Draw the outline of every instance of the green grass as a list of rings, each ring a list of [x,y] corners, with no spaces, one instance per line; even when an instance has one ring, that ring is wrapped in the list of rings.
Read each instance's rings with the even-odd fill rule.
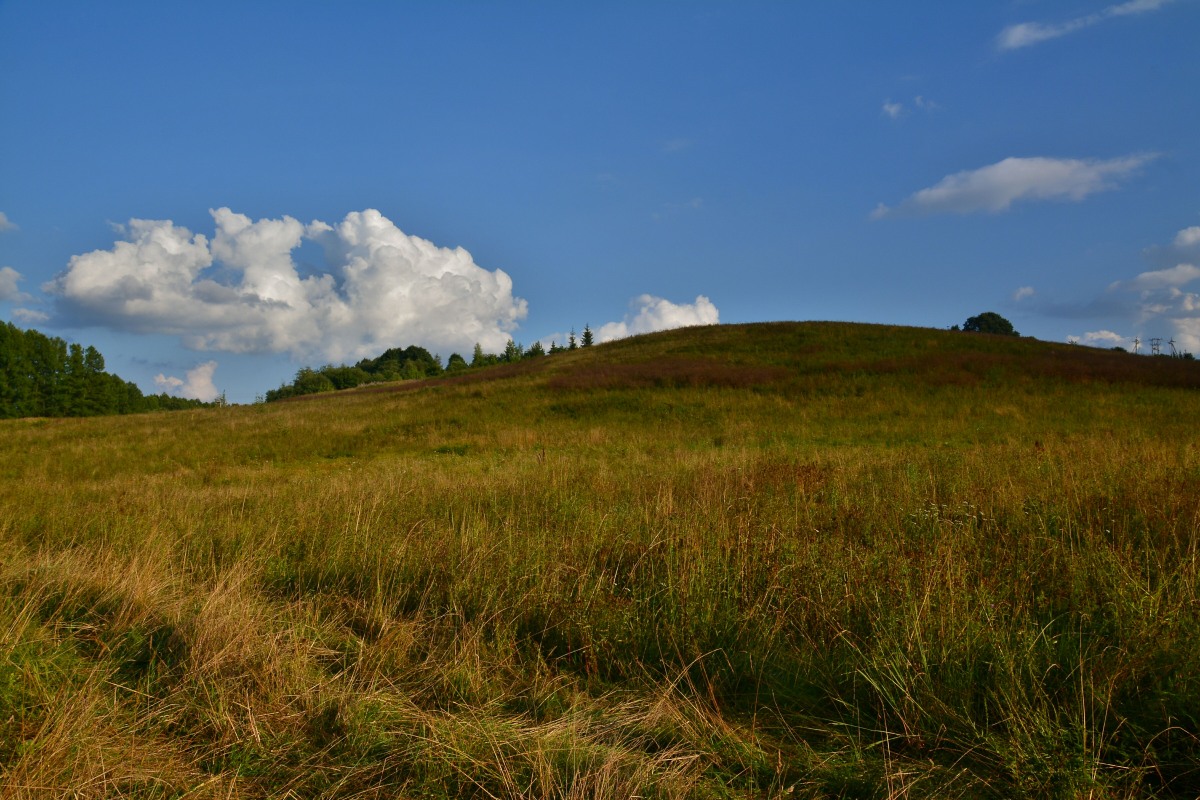
[[[375,387],[260,406],[107,419],[0,422],[0,797],[188,797],[836,798],[1195,797],[1200,791],[1200,601],[1197,594],[1200,464],[1194,436],[1200,369],[1190,362],[935,330],[814,323],[701,328],[657,334],[435,381]]]

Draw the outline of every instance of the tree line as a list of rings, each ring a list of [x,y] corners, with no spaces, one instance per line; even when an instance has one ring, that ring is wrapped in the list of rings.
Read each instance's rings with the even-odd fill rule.
[[[485,352],[480,344],[476,343],[470,363],[460,353],[451,353],[444,367],[439,357],[422,347],[414,345],[404,348],[392,348],[373,359],[364,359],[353,365],[328,365],[318,368],[304,367],[297,372],[292,382],[266,392],[262,399],[271,402],[292,397],[351,388],[371,383],[424,379],[554,354],[594,345],[594,334],[587,324],[577,339],[574,329],[570,333],[566,344],[560,345],[553,341],[548,351],[539,341],[527,348],[510,338],[502,352],[497,354]]]
[[[368,383],[418,379],[440,375],[444,370],[439,360],[424,348],[415,345],[404,348],[391,348],[376,358],[362,360],[352,366],[344,365],[327,365],[317,369],[305,367],[298,371],[293,381],[274,390],[267,391],[264,399],[269,402],[296,396],[351,388]]]
[[[167,394],[143,395],[138,386],[106,371],[103,357],[95,347],[66,342],[62,338],[48,336],[32,329],[24,330],[6,321],[0,325],[0,418],[41,417],[73,417],[136,413],[161,410],[176,410],[211,405],[200,401],[174,397]]]

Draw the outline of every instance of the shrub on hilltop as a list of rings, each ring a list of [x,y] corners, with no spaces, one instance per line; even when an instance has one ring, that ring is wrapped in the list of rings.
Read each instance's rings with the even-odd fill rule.
[[[962,331],[1001,335],[1014,336],[1020,335],[1014,328],[1011,322],[997,313],[989,311],[967,319],[962,326]]]

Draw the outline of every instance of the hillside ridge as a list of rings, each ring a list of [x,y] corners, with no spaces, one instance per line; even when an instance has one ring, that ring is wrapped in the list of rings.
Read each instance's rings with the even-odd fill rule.
[[[129,797],[462,797],[714,800],[907,796],[915,799],[1024,797],[1200,797],[1200,451],[1195,444],[1194,363],[977,334],[839,323],[778,323],[669,331],[442,378],[313,395],[310,400],[115,417],[0,422],[0,771],[10,783],[65,797],[79,786],[115,787]]]
[[[427,387],[465,385],[537,376],[549,389],[563,390],[664,388],[709,386],[729,388],[772,387],[783,390],[822,376],[850,376],[922,383],[931,386],[1003,385],[1038,381],[1138,385],[1179,388],[1200,388],[1200,365],[1190,359],[1144,355],[1020,337],[871,323],[809,321],[748,323],[681,328],[638,335],[585,348],[418,380],[366,385],[350,390],[356,393],[408,392]]]

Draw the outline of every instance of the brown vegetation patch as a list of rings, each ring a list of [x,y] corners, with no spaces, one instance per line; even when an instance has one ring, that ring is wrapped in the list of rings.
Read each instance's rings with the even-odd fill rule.
[[[1162,356],[1141,356],[1082,347],[1054,349],[1040,353],[1034,362],[1032,371],[1042,377],[1057,378],[1074,382],[1133,383],[1173,388],[1200,388],[1200,364],[1192,360]]]
[[[545,357],[532,357],[518,362],[500,364],[435,379],[439,384],[450,385],[471,384],[536,374],[541,372],[549,366],[552,360]]]
[[[1200,388],[1200,363],[1182,358],[1142,356],[1083,347],[1046,347],[1024,352],[978,352],[964,351],[923,354],[903,357],[822,365],[817,372],[840,374],[863,373],[876,375],[907,374],[919,376],[933,385],[967,386],[974,385],[985,379],[1009,380],[1022,374],[1032,377],[1078,383],[1134,384],[1172,388]]]
[[[581,367],[549,380],[549,387],[557,389],[584,389],[667,388],[704,387],[743,388],[778,382],[791,374],[785,368],[758,366],[742,366],[702,359],[675,358],[630,364],[603,364]]]
[[[749,492],[760,492],[779,489],[795,491],[802,494],[813,493],[823,488],[830,478],[830,468],[816,463],[800,463],[784,458],[771,458],[758,461],[744,471],[744,488]]]

